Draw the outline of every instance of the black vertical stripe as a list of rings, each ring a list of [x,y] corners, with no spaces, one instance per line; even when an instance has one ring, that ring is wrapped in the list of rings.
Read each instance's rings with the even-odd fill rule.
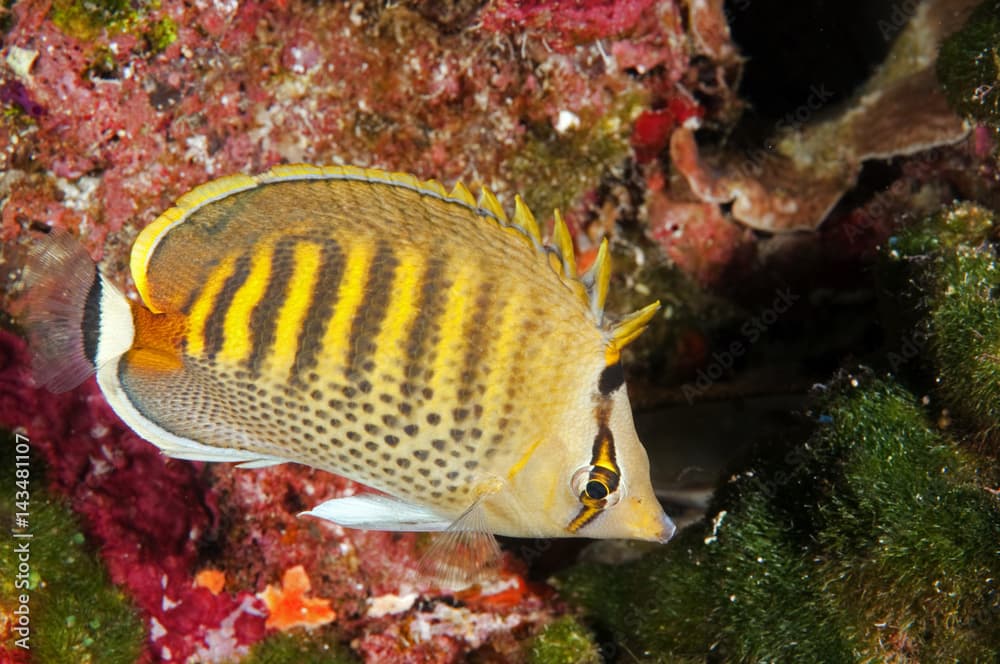
[[[226,280],[216,297],[211,310],[206,319],[203,333],[205,354],[209,359],[213,359],[224,343],[224,327],[225,317],[231,305],[236,293],[245,282],[250,273],[250,257],[244,254],[237,259],[233,272]]]
[[[85,356],[91,363],[96,365],[100,327],[100,311],[103,287],[101,278],[96,264],[93,264],[93,279],[85,301],[81,324],[81,329]]]
[[[492,282],[484,281],[479,284],[476,298],[473,307],[472,315],[466,320],[464,333],[467,345],[465,350],[460,378],[461,385],[465,388],[471,387],[482,368],[483,359],[488,350],[488,331],[491,309],[494,302],[493,295],[495,288]]]
[[[439,319],[447,304],[447,292],[451,284],[444,279],[447,264],[445,258],[433,257],[428,261],[426,270],[422,279],[419,297],[416,303],[417,312],[407,336],[404,349],[408,360],[406,371],[406,378],[415,378],[417,373],[423,362],[429,360],[428,354],[431,348],[436,342],[436,329],[439,324]]]
[[[400,263],[387,242],[379,242],[370,266],[364,288],[366,295],[354,317],[348,339],[348,357],[347,366],[349,374],[356,374],[361,371],[366,359],[376,352],[375,339],[385,318],[390,314],[388,307],[396,269]]]
[[[340,246],[332,238],[322,241],[320,262],[309,308],[303,321],[292,371],[292,381],[304,385],[304,377],[317,366],[318,359],[323,349],[323,340],[337,301],[339,287],[344,275],[345,256]]]
[[[251,312],[248,332],[251,336],[251,351],[248,359],[250,371],[258,375],[264,361],[269,354],[275,342],[277,322],[295,266],[294,259],[294,248],[297,242],[297,238],[284,238],[276,244],[271,256],[271,267],[266,288],[262,296]]]

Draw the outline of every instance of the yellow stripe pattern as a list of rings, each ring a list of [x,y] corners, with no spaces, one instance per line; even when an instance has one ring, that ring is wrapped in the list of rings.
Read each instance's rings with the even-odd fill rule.
[[[317,280],[320,261],[320,249],[316,244],[302,242],[296,245],[294,251],[294,270],[286,292],[284,302],[279,312],[275,329],[275,343],[271,357],[275,369],[279,371],[287,371],[293,364],[304,318],[312,301],[315,284]]]
[[[229,309],[225,314],[224,331],[224,342],[220,352],[220,358],[235,362],[244,361],[248,359],[252,350],[251,338],[249,334],[251,314],[265,292],[271,273],[271,263],[273,248],[272,244],[264,244],[257,248],[253,254],[249,276],[244,284],[237,292]]]
[[[324,336],[322,347],[327,354],[326,361],[333,366],[347,367],[348,340],[354,319],[366,296],[367,277],[374,253],[374,249],[371,243],[363,242],[355,245],[351,248],[338,292],[335,309]]]
[[[376,341],[377,352],[380,363],[385,366],[396,365],[400,367],[405,360],[405,343],[410,332],[418,311],[420,289],[425,275],[425,257],[415,252],[407,251],[399,254],[400,265],[396,268],[390,297],[386,306],[387,313]]]
[[[216,305],[216,301],[226,281],[233,273],[235,266],[235,258],[231,255],[223,260],[211,273],[203,288],[193,303],[190,310],[188,331],[185,338],[188,355],[199,356],[205,351],[205,325]]]

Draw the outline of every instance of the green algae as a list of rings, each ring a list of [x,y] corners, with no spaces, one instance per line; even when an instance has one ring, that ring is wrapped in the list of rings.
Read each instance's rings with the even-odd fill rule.
[[[903,643],[923,661],[984,661],[1000,650],[1000,577],[1000,514],[995,497],[985,490],[991,483],[983,463],[935,427],[915,396],[891,382],[868,378],[865,385],[844,391],[831,403],[832,423],[818,430],[811,444],[830,450],[841,466],[829,498],[817,507],[822,526],[818,536],[818,578],[829,579],[846,614],[854,618],[853,631],[860,643],[860,650],[872,659],[884,659],[896,654],[888,643]]]
[[[30,617],[28,641],[34,661],[56,664],[115,664],[135,661],[141,652],[146,636],[144,627],[134,608],[120,590],[111,585],[103,566],[88,548],[75,517],[65,504],[43,490],[39,482],[32,480],[29,485],[27,505],[15,492],[25,490],[16,485],[12,436],[8,433],[0,468],[6,481],[0,482],[0,520],[7,524],[14,523],[15,512],[27,513],[29,539],[10,537],[0,550],[0,606],[7,615],[19,608],[25,596]],[[25,561],[30,570],[23,576],[13,572]],[[12,634],[12,641],[22,635]]]
[[[807,444],[759,461],[721,488],[710,511],[712,518],[681,533],[676,541],[637,562],[619,567],[579,566],[559,579],[560,588],[627,652],[651,661],[701,660],[714,656],[726,661],[883,661],[910,653],[928,661],[953,658],[981,661],[1000,648],[1000,550],[1000,515],[971,457],[931,425],[917,398],[890,381],[863,374],[841,378],[817,407],[821,422]]]
[[[281,633],[275,634],[254,645],[247,656],[240,660],[240,664],[353,664],[359,661],[347,648],[339,644],[336,638],[323,638],[329,630],[322,630],[304,637],[302,633]]]
[[[50,11],[50,18],[60,30],[83,41],[93,41],[104,35],[131,33],[141,36],[149,52],[154,55],[161,52],[178,38],[176,21],[166,15],[154,21],[151,14],[160,8],[160,0],[142,0],[135,2],[128,0],[55,0]]]
[[[706,520],[680,533],[675,541],[637,561],[622,566],[580,565],[559,576],[556,583],[609,642],[603,649],[615,661],[902,661],[992,661],[1000,650],[1000,503],[994,492],[1000,477],[996,456],[1000,414],[1000,280],[994,244],[999,229],[991,212],[960,202],[913,225],[891,240],[881,271],[894,308],[886,311],[886,324],[909,325],[907,333],[916,340],[911,360],[923,370],[901,372],[890,351],[883,360],[894,371],[880,375],[865,367],[840,375],[814,396],[812,432],[806,441],[771,445],[717,490]]]
[[[965,419],[958,424],[976,432],[976,436],[990,443],[994,451],[1000,449],[1000,271],[993,251],[985,247],[965,247],[943,256],[934,265],[939,287],[928,318],[933,361],[938,370],[939,393],[947,402],[955,415]]]
[[[945,39],[941,46],[937,64],[937,75],[948,101],[957,112],[978,122],[1000,127],[1000,0],[988,0],[977,7],[962,29]]]
[[[151,23],[146,29],[143,36],[149,51],[153,54],[160,53],[178,39],[178,30],[175,21],[167,15],[159,20]]]
[[[137,26],[142,14],[152,3],[140,3],[135,5],[129,0],[55,0],[50,11],[50,17],[54,24],[67,34],[86,41],[94,40],[104,32],[115,34],[132,31]]]
[[[529,664],[598,664],[603,660],[591,633],[572,616],[566,616],[547,625],[528,643],[527,660]]]
[[[998,234],[993,214],[984,208],[966,203],[957,203],[913,226],[896,238],[893,255],[903,265],[903,277],[916,285],[919,312],[922,317],[921,330],[929,341],[929,354],[926,360],[936,379],[936,392],[959,420],[957,424],[978,439],[992,444],[994,450],[1000,448],[1000,270],[995,249],[989,240]]]
[[[963,246],[978,246],[987,240],[994,232],[994,216],[989,210],[973,203],[959,202],[917,221],[890,241],[890,254],[894,259],[920,257],[947,250],[953,250]]]

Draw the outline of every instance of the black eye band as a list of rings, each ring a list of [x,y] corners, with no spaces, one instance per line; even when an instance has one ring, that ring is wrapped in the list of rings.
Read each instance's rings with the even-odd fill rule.
[[[602,396],[608,396],[624,384],[625,377],[621,362],[617,362],[608,366],[603,370],[599,378],[598,389]]]

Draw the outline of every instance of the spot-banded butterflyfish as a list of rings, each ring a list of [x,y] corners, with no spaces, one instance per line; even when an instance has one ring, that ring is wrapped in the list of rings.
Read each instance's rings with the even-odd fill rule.
[[[557,212],[551,242],[544,244],[537,221],[519,197],[510,218],[486,188],[477,202],[461,183],[449,193],[437,182],[369,168],[279,166],[260,176],[227,176],[193,189],[142,231],[132,247],[130,269],[142,304],[126,299],[70,235],[51,235],[34,246],[26,268],[26,329],[35,354],[35,376],[51,390],[68,390],[93,373],[110,405],[127,425],[172,458],[239,463],[247,468],[294,461],[344,476],[378,490],[324,502],[305,513],[354,528],[536,537],[625,538],[666,542],[675,530],[651,489],[648,459],[634,427],[620,356],[623,347],[639,335],[657,312],[658,302],[614,321],[604,311],[610,276],[608,246],[602,243],[592,267],[578,276],[570,233]]]

